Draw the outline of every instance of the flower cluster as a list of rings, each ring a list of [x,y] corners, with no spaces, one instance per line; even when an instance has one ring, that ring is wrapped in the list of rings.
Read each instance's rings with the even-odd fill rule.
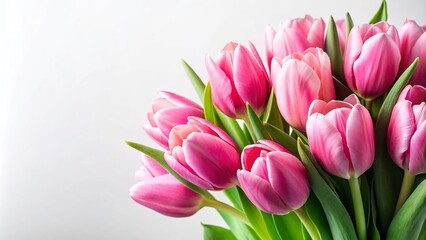
[[[247,46],[233,42],[227,43],[216,59],[207,55],[205,62],[209,80],[206,86],[189,66],[183,63],[201,99],[202,106],[178,94],[164,91],[153,101],[144,130],[163,150],[160,150],[131,142],[127,143],[142,152],[142,167],[136,174],[138,183],[130,189],[130,196],[138,203],[166,215],[174,217],[189,217],[204,207],[213,207],[220,211],[231,230],[205,225],[206,236],[229,236],[240,239],[298,239],[308,234],[313,239],[417,239],[424,235],[426,200],[426,53],[426,26],[420,26],[413,20],[407,20],[399,30],[386,21],[386,1],[369,24],[354,25],[350,16],[336,21],[331,17],[327,25],[322,18],[304,17],[283,22],[277,30],[269,26],[265,30],[265,62],[251,41]],[[233,205],[216,200],[209,191],[223,191]]]

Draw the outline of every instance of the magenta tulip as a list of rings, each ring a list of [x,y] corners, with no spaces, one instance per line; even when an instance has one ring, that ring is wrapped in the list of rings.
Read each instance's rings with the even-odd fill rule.
[[[190,116],[203,117],[204,115],[203,109],[196,103],[184,97],[171,92],[162,91],[152,103],[152,112],[147,113],[147,117],[149,121],[149,125],[145,125],[144,129],[147,134],[164,149],[169,150],[168,142],[170,131],[174,126],[187,123],[187,118]]]
[[[387,137],[389,153],[395,163],[400,167],[408,171],[413,175],[424,173],[426,173],[426,92],[426,88],[422,86],[418,85],[413,86],[407,85],[402,92],[397,103],[394,107],[390,120]]]
[[[307,134],[310,147],[312,153],[322,167],[331,174],[347,179],[353,178],[357,178],[370,168],[374,159],[374,132],[372,119],[367,109],[359,103],[355,95],[351,95],[343,101],[338,101],[334,100],[327,103],[321,100],[316,100],[312,103],[307,124]]]
[[[265,33],[265,43],[267,62],[270,67],[273,57],[283,58],[293,53],[302,52],[311,47],[315,47],[324,48],[325,32],[325,22],[320,18],[315,19],[308,15],[303,18],[298,18],[286,21],[282,23],[279,30],[275,31],[272,27],[268,26]]]
[[[242,161],[243,169],[237,172],[238,179],[241,187],[253,204],[265,212],[273,214],[284,214],[297,209],[304,205],[310,193],[310,188],[305,168],[298,159],[277,143],[267,140],[260,140],[257,144],[249,145],[244,148],[242,155]]]
[[[152,159],[146,155],[143,155],[142,160],[142,168],[136,172],[136,177],[139,182],[132,187],[129,191],[129,194],[132,199],[138,203],[162,214],[173,217],[187,217],[196,213],[202,206],[203,196],[193,191],[184,185],[171,175],[164,170],[161,166]]]
[[[351,90],[365,99],[371,100],[385,93],[393,84],[396,78],[401,58],[400,49],[400,41],[396,28],[385,22],[380,22],[376,24],[365,24],[353,27],[348,38],[344,64],[344,70],[347,83]]]
[[[426,87],[426,26],[419,26],[415,21],[411,20],[407,20],[404,24],[400,32],[401,48],[401,55],[400,74],[415,60],[415,58],[419,57],[419,61],[409,83],[412,85],[421,85]]]
[[[247,101],[255,112],[260,115],[265,109],[270,93],[270,86],[266,70],[255,47],[250,43],[251,52],[244,46],[232,42],[227,44],[220,54],[216,62],[209,56],[206,57],[206,67],[210,79],[212,99],[216,107],[222,112],[232,118],[243,118],[247,115],[246,108]]]
[[[203,119],[190,116],[188,124],[174,127],[170,133],[169,144],[171,152],[165,153],[165,159],[171,168],[188,181],[204,189],[211,190],[219,190],[231,187],[237,184],[236,173],[240,166],[239,153],[235,144],[226,132],[218,127]]]
[[[335,92],[331,70],[330,60],[327,54],[321,48],[308,48],[305,52],[292,54],[283,59],[274,58],[272,63],[271,76],[278,106],[281,114],[290,125],[302,131],[305,131],[305,127],[311,102],[316,99],[328,101],[335,99]]]

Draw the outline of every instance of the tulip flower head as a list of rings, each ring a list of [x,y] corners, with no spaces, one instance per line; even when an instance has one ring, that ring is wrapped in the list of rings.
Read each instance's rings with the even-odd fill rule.
[[[168,142],[170,131],[174,126],[186,123],[189,116],[202,117],[204,116],[203,109],[196,103],[184,97],[171,92],[162,91],[152,103],[152,111],[147,113],[147,117],[150,123],[144,126],[145,132],[156,142],[165,149],[169,150]]]
[[[237,175],[241,187],[248,197],[257,207],[266,212],[274,214],[285,214],[301,207],[306,201],[310,192],[310,188],[306,171],[302,163],[296,157],[292,155],[284,148],[275,142],[267,140],[259,140],[257,144],[249,145],[244,148],[242,155],[242,161],[243,169],[238,171]]]
[[[174,127],[170,133],[169,144],[171,151],[165,153],[165,159],[171,168],[188,181],[204,189],[211,190],[220,190],[231,187],[237,184],[236,171],[240,168],[239,153],[235,144],[228,134],[218,127],[203,119],[194,117],[190,117],[187,124]]]
[[[324,169],[332,174],[345,179],[357,178],[370,168],[374,160],[374,132],[372,119],[367,109],[359,103],[357,97],[352,94],[343,101],[334,100],[327,103],[321,100],[316,100],[312,102],[306,127],[308,139],[311,151],[313,155]]]
[[[412,86],[408,84],[401,93],[399,98],[392,112],[388,129],[387,140],[389,153],[395,163],[400,167],[407,170],[413,175],[424,173],[426,173],[426,92],[426,88],[419,85]]]

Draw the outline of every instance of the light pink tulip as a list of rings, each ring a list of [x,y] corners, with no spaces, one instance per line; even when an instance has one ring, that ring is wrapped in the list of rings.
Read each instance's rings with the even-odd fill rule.
[[[204,115],[203,109],[196,103],[184,97],[171,92],[161,91],[152,103],[152,111],[147,113],[147,117],[149,121],[149,124],[145,125],[144,129],[147,134],[164,149],[169,150],[168,142],[170,131],[174,126],[187,123],[187,118],[190,116],[203,117]]]
[[[300,208],[306,201],[310,192],[310,188],[305,168],[299,160],[288,152],[285,148],[274,142],[267,140],[260,140],[257,144],[249,145],[244,148],[242,155],[242,161],[243,169],[237,172],[238,179],[241,187],[253,204],[264,211],[273,214],[285,214],[293,210]]]
[[[321,48],[308,48],[305,52],[292,54],[283,59],[274,58],[272,64],[271,75],[278,106],[281,114],[290,125],[302,131],[305,131],[305,126],[308,116],[309,106],[313,100],[318,99],[329,101],[335,98],[335,92],[331,70],[330,60],[327,54]]]
[[[342,56],[344,56],[346,45],[346,20],[344,19],[340,19],[335,21],[337,32],[339,43],[340,48]]]
[[[347,179],[354,177],[358,177],[370,168],[374,160],[374,132],[372,119],[367,109],[359,103],[355,95],[351,95],[344,101],[338,101],[334,100],[327,103],[320,100],[316,100],[312,103],[307,124],[307,134],[310,147],[312,153],[322,167],[331,174]]]
[[[298,18],[286,21],[282,23],[278,32],[269,26],[266,28],[265,37],[265,43],[267,62],[270,67],[273,57],[283,58],[291,54],[298,52],[302,52],[308,48],[315,47],[324,48],[325,32],[325,22],[320,18],[315,19],[308,15],[303,18]]]
[[[401,48],[401,55],[400,74],[413,62],[416,57],[419,57],[419,61],[413,74],[410,80],[409,84],[414,85],[421,85],[426,87],[426,26],[420,26],[413,20],[407,20],[404,24],[400,32]]]
[[[358,26],[354,26],[351,31],[349,36],[345,55],[344,68],[345,76],[347,83],[351,90],[365,99],[371,100],[383,94],[392,86],[396,79],[397,74],[401,57],[400,50],[400,41],[396,28],[385,22],[381,22],[374,24],[365,24]]]
[[[255,112],[260,115],[265,109],[270,93],[270,86],[267,73],[259,55],[253,44],[249,43],[251,51],[242,45],[231,42],[227,44],[220,54],[216,62],[209,56],[206,57],[206,67],[210,80],[213,104],[222,112],[232,118],[241,118],[246,116],[246,102],[248,102]]]
[[[136,177],[138,181],[129,191],[129,194],[132,199],[138,203],[162,214],[173,217],[187,217],[196,213],[202,206],[202,201],[203,197],[199,194],[193,191],[184,185],[171,175],[152,159],[146,155],[142,155],[142,168],[136,172]]]
[[[169,144],[171,152],[165,152],[165,159],[171,168],[188,181],[204,189],[211,190],[219,190],[231,187],[237,184],[236,173],[240,166],[239,153],[235,144],[226,132],[202,118],[190,117],[187,124],[174,127],[171,132],[169,140]]]
[[[407,85],[402,92],[397,103],[394,108],[391,116],[387,134],[388,148],[390,155],[396,164],[400,167],[407,170],[414,175],[426,173],[426,91],[425,87],[418,85],[413,86]]]

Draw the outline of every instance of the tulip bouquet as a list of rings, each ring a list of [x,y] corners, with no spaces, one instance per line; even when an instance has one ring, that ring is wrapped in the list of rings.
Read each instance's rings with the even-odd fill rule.
[[[201,101],[201,105],[175,93],[163,91],[153,102],[144,130],[163,150],[132,142],[126,142],[132,147],[142,152],[142,167],[136,173],[137,182],[130,190],[130,197],[140,204],[170,217],[189,217],[204,207],[215,208],[227,224],[228,228],[204,224],[204,239],[426,239],[426,88],[426,27],[421,27],[413,20],[407,20],[399,30],[387,22],[386,2],[384,0],[378,11],[368,24],[354,25],[350,15],[336,21],[331,17],[327,24],[320,18],[304,17],[283,22],[277,30],[267,26],[265,34],[266,63],[251,42],[246,46],[232,42],[226,45],[216,59],[207,56],[205,60],[209,81],[203,82],[185,61],[183,65]],[[215,193],[221,191],[227,199],[220,201]]]

